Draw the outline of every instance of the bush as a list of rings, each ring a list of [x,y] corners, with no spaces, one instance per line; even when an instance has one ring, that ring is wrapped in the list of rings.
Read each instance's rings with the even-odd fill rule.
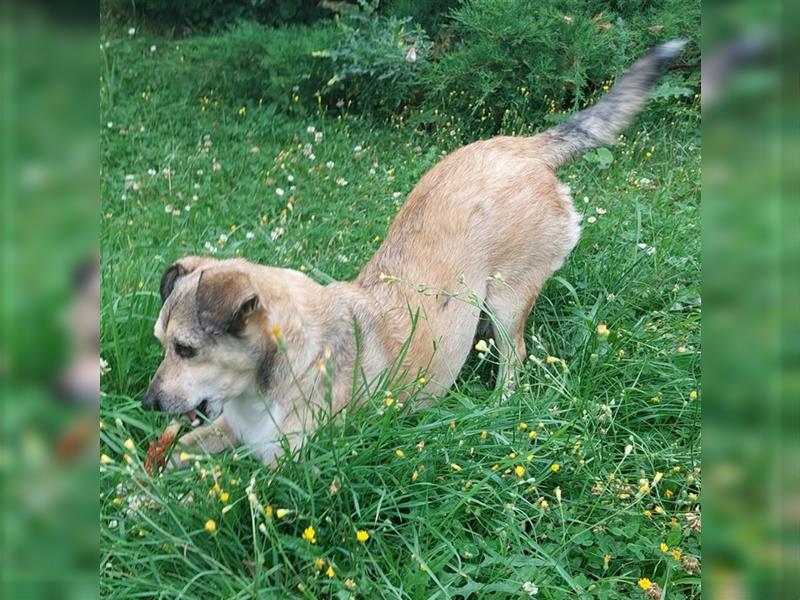
[[[343,94],[362,108],[379,107],[393,109],[405,102],[414,77],[427,63],[432,43],[423,29],[417,25],[412,25],[411,17],[402,18],[379,15],[373,12],[356,14],[340,20],[339,43],[325,54],[333,63],[334,76],[328,83],[330,92]]]
[[[341,20],[341,39],[328,55],[333,59],[339,87],[360,107],[369,109],[380,118],[394,117],[398,106],[407,105],[410,120],[420,126],[433,122],[450,127],[459,121],[472,136],[536,128],[566,118],[565,113],[583,108],[637,57],[658,43],[699,31],[699,4],[694,0],[660,0],[652,2],[562,0],[538,4],[525,0],[466,0],[448,15],[434,47],[419,26],[413,26],[409,17],[363,14]],[[671,75],[670,86],[685,97],[687,88],[699,86],[699,57],[696,43],[681,59],[689,68],[684,75]],[[419,14],[433,23],[431,6],[423,1]],[[416,47],[417,62],[410,64],[404,58],[407,47]],[[391,3],[387,13],[395,14],[406,5],[400,0]]]
[[[118,22],[134,20],[145,24],[151,29],[176,33],[186,33],[198,30],[219,30],[239,20],[251,20],[271,26],[290,24],[310,23],[318,19],[330,16],[330,11],[323,8],[317,0],[121,0],[104,0],[102,7]]]
[[[311,109],[316,106],[316,96],[333,73],[330,62],[314,56],[315,51],[331,46],[337,38],[337,31],[332,22],[323,21],[310,26],[293,26],[270,28],[251,22],[240,23],[226,32],[216,36],[192,38],[180,42],[180,60],[162,62],[159,74],[164,78],[155,87],[185,102],[198,102],[213,91],[210,101],[219,100],[235,103],[270,104],[283,111],[299,108]]]

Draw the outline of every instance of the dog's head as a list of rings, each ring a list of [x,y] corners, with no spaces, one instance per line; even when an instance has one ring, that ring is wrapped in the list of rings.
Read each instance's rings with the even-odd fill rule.
[[[192,421],[201,416],[211,420],[220,415],[226,401],[244,394],[258,385],[269,370],[269,362],[274,349],[266,346],[272,342],[262,334],[265,320],[265,307],[241,261],[222,261],[199,257],[187,257],[171,265],[162,276],[160,291],[163,304],[154,331],[165,352],[165,356],[155,375],[143,400],[143,406],[175,414],[182,413]]]

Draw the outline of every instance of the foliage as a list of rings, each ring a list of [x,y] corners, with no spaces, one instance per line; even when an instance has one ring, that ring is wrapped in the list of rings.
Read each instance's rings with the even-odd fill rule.
[[[432,43],[420,25],[413,26],[411,17],[402,18],[381,15],[371,12],[354,14],[340,21],[339,42],[327,54],[333,64],[334,76],[328,83],[331,90],[344,90],[348,100],[355,100],[360,107],[382,106],[392,110],[403,103],[409,93],[409,86],[415,74],[427,64]]]
[[[220,30],[237,21],[249,20],[272,26],[302,23],[307,24],[330,15],[330,11],[323,9],[317,0],[112,0],[102,0],[100,7],[118,22],[128,22],[132,20],[146,25],[154,31],[180,33],[207,30]]]

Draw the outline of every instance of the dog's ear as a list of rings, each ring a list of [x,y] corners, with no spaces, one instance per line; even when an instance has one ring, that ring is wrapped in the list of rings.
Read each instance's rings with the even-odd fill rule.
[[[187,256],[173,263],[163,274],[160,284],[160,294],[163,304],[172,292],[178,280],[183,277],[199,268],[208,266],[216,262],[216,260],[204,257],[196,256]]]
[[[224,269],[209,269],[201,272],[196,294],[196,302],[198,322],[203,330],[210,335],[219,335],[225,333],[238,333],[242,331],[249,317],[260,308],[259,298],[248,276],[242,272]]]

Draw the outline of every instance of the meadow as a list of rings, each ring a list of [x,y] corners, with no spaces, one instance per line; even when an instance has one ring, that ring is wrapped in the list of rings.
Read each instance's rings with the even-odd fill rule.
[[[102,374],[100,495],[101,591],[104,598],[598,598],[700,598],[700,536],[700,150],[698,97],[683,100],[679,111],[670,93],[660,93],[613,148],[591,152],[560,171],[584,217],[581,243],[541,294],[526,329],[529,357],[516,390],[506,399],[494,388],[494,350],[473,353],[453,389],[433,407],[411,413],[383,393],[321,427],[299,452],[272,470],[247,457],[247,450],[198,459],[192,469],[150,478],[143,470],[144,451],[169,421],[168,415],[143,411],[139,402],[162,354],[152,330],[160,305],[158,286],[162,272],[177,258],[191,253],[237,258],[303,271],[320,282],[351,279],[375,251],[412,186],[442,155],[474,139],[474,114],[453,114],[425,124],[403,111],[380,118],[351,109],[347,101],[329,105],[288,84],[281,102],[235,95],[231,82],[192,63],[192,56],[215,46],[219,38],[179,40],[122,27],[103,32],[100,51],[101,121]],[[548,125],[510,116],[498,126],[501,133],[527,134]],[[517,91],[523,104],[539,93],[527,87]]]

